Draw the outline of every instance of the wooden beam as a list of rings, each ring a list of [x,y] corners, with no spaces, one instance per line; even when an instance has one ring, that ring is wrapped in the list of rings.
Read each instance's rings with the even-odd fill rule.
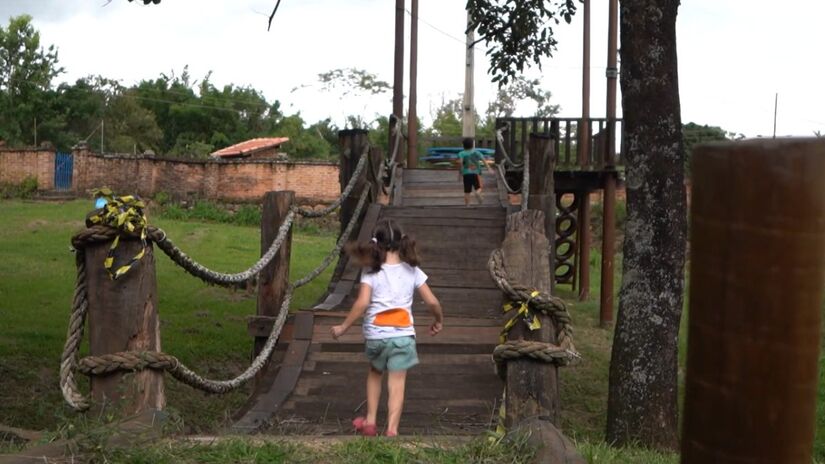
[[[161,351],[154,253],[152,245],[148,244],[145,255],[124,275],[114,282],[103,265],[109,250],[111,242],[100,242],[89,245],[85,250],[89,310],[90,355],[97,356],[124,351]],[[117,373],[91,377],[91,390],[93,402],[98,409],[114,406],[117,412],[126,416],[150,410],[161,410],[166,406],[162,372],[147,369],[133,373]],[[139,240],[121,238],[116,254],[116,266],[135,255],[144,247]]]
[[[806,139],[764,140],[698,146],[693,157],[692,178],[689,337],[681,463],[762,463],[783,464],[811,462],[815,427],[822,302],[825,291],[825,157],[825,140]]]
[[[551,293],[551,276],[548,251],[549,243],[544,233],[545,227],[545,219],[542,211],[528,210],[507,216],[507,233],[502,246],[504,264],[511,281],[518,282],[545,293]],[[527,358],[520,358],[507,362],[506,399],[506,414],[505,425],[510,428],[526,418],[540,416],[545,417],[554,424],[558,424],[560,403],[558,384],[558,367],[554,364],[538,362]],[[520,339],[556,343],[554,324],[548,316],[540,315],[542,328],[531,332],[524,323],[518,323],[509,331],[508,340],[516,340]]]

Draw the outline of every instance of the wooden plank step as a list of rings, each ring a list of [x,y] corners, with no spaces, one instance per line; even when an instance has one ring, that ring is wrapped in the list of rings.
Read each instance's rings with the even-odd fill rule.
[[[401,218],[407,217],[436,218],[454,218],[477,219],[483,218],[498,219],[503,222],[506,221],[506,211],[499,206],[489,207],[459,208],[461,209],[430,207],[425,205],[418,207],[387,207],[382,210],[382,217]]]

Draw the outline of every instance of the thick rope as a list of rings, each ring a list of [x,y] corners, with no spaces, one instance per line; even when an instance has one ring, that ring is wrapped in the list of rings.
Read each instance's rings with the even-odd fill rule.
[[[503,184],[508,192],[508,193],[513,194],[520,193],[520,190],[514,189],[511,187],[507,181],[505,173],[505,169],[503,164],[498,164],[496,170],[500,179],[503,181]]]
[[[357,221],[365,204],[370,192],[370,185],[368,184],[364,189],[354,212],[344,231],[341,235],[336,245],[324,259],[321,264],[301,279],[297,280],[293,285],[297,288],[302,286],[314,279],[324,271],[339,255],[344,245],[348,242]]]
[[[520,189],[521,193],[521,207],[522,211],[526,211],[528,207],[530,176],[529,172],[530,166],[530,155],[528,147],[524,147],[524,158],[523,179],[522,184]]]
[[[505,130],[504,126],[496,131],[496,140],[500,148],[502,154],[504,158],[505,163],[500,163],[502,164],[509,163],[509,165],[515,168],[521,168],[523,165],[523,163],[517,164],[511,159],[506,150],[503,137],[503,131]],[[510,127],[509,122],[507,125],[507,129],[511,128]]]
[[[67,339],[61,359],[60,384],[64,398],[71,407],[77,410],[89,409],[89,401],[80,394],[73,374],[75,370],[91,376],[121,371],[133,371],[145,369],[165,370],[175,378],[195,388],[211,393],[225,393],[241,386],[255,376],[266,364],[277,342],[287,317],[294,290],[310,282],[324,271],[338,254],[351,235],[371,190],[369,183],[364,189],[351,219],[336,246],[319,266],[302,278],[287,287],[278,315],[262,350],[243,373],[230,380],[213,380],[202,377],[183,364],[175,357],[166,353],[153,351],[113,353],[101,356],[88,356],[77,362],[77,354],[83,335],[85,319],[88,308],[85,261],[82,251],[86,244],[112,239],[112,233],[104,230],[99,226],[87,229],[74,237],[72,243],[78,251],[76,258],[78,273]],[[149,237],[153,239],[158,236],[164,244],[168,240],[160,229],[154,229],[155,233],[149,233]],[[178,250],[180,256],[186,256]],[[277,246],[282,246],[283,240]]]
[[[244,286],[252,282],[265,267],[272,261],[285,240],[294,220],[295,212],[290,210],[285,217],[276,237],[264,255],[247,270],[233,274],[223,273],[211,270],[190,258],[168,238],[163,230],[152,226],[148,227],[148,237],[157,244],[159,248],[177,264],[194,276],[210,284],[225,286]]]
[[[556,332],[557,344],[539,342],[507,341],[497,346],[494,350],[494,356],[499,374],[504,375],[505,360],[526,356],[542,361],[565,365],[580,357],[576,351],[573,342],[573,330],[570,316],[563,299],[555,296],[540,292],[532,291],[523,285],[510,283],[504,264],[503,254],[500,249],[496,249],[491,254],[488,264],[488,270],[493,280],[502,292],[513,302],[526,302],[531,310],[540,312],[551,318],[555,326]]]
[[[294,208],[295,212],[303,217],[314,218],[325,216],[329,214],[341,205],[344,200],[348,197],[355,186],[366,164],[369,157],[369,145],[366,145],[363,152],[349,181],[339,197],[331,204],[321,210],[316,211],[298,207]]]

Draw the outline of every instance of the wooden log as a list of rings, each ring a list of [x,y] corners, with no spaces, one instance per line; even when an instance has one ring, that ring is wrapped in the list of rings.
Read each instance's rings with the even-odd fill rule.
[[[279,313],[281,305],[285,296],[288,284],[292,233],[291,228],[285,241],[269,265],[262,270],[259,276],[257,308],[257,316],[276,317]],[[276,237],[280,228],[294,201],[295,195],[293,191],[272,191],[264,194],[261,227],[261,255],[265,254]],[[262,350],[266,342],[267,336],[255,338],[252,355],[253,359]],[[260,378],[262,374],[259,374],[256,379]]]
[[[600,291],[600,327],[609,327],[613,322],[614,294],[615,228],[616,175],[615,171],[610,171],[604,180],[603,203],[603,217],[602,226],[603,230]]]
[[[578,253],[579,290],[578,297],[579,301],[585,301],[589,299],[590,276],[590,250],[591,244],[590,221],[590,191],[584,188],[575,194],[580,197],[579,204],[579,216],[577,236]]]
[[[157,289],[153,248],[149,242],[145,255],[127,273],[115,281],[111,279],[103,264],[107,256],[111,242],[102,242],[89,245],[85,250],[85,258],[87,274],[90,355],[97,356],[124,351],[161,351],[161,346],[157,305]],[[161,410],[165,407],[164,385],[162,372],[147,369],[133,373],[117,373],[91,377],[91,397],[97,409],[114,407],[118,414],[133,415],[144,411]],[[138,253],[143,246],[140,240],[122,238],[116,251],[115,266],[126,262]]]
[[[507,233],[502,246],[504,264],[511,281],[546,293],[550,292],[551,274],[549,264],[548,241],[544,234],[545,220],[542,211],[528,210],[508,216],[506,228]],[[547,363],[542,363],[526,358],[518,358],[507,363],[506,398],[506,414],[505,425],[510,428],[526,418],[542,416],[555,425],[559,425],[558,418],[560,401],[559,397],[557,365]],[[520,339],[556,343],[554,324],[549,317],[540,314],[542,328],[531,332],[524,323],[517,323],[509,332],[508,339],[514,340]],[[509,313],[506,318],[513,317]]]
[[[340,156],[339,161],[339,178],[340,188],[342,192],[350,180],[364,150],[368,144],[368,131],[360,129],[351,129],[339,131]],[[340,210],[340,233],[343,232],[357,206],[358,201],[366,181],[366,172],[370,166],[366,166],[355,186],[348,197],[343,200]]]
[[[774,464],[811,463],[814,438],[821,317],[825,276],[825,140],[805,139],[763,140],[698,146],[692,165],[691,268],[688,352],[682,463],[770,463]]]
[[[530,162],[530,180],[528,203],[528,208],[544,212],[544,232],[546,237],[551,245],[548,259],[552,277],[554,273],[555,264],[556,212],[556,204],[554,184],[554,175],[556,160],[556,155],[553,138],[549,135],[532,133],[529,140]],[[550,279],[550,290],[555,289],[555,278]]]

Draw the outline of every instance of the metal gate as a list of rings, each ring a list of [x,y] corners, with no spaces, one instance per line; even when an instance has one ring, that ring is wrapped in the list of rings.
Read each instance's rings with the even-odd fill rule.
[[[63,153],[57,152],[55,156],[55,167],[54,182],[55,190],[70,190],[72,186],[73,156],[71,153]]]

